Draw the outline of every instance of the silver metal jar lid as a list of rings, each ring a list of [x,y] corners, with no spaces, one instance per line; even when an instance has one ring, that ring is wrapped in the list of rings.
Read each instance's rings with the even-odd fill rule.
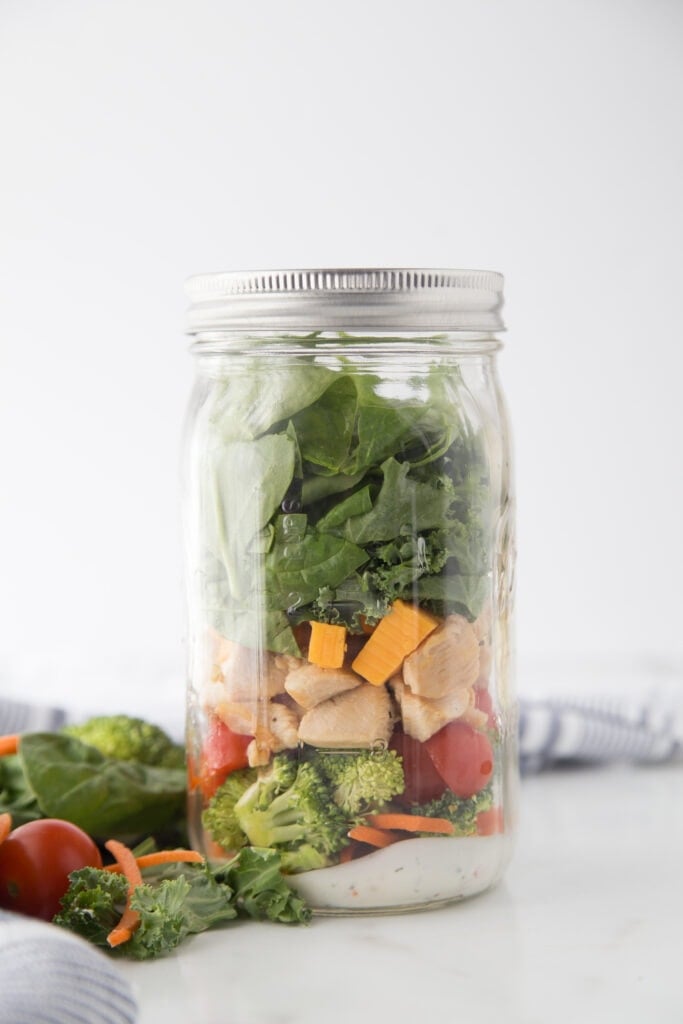
[[[186,322],[187,334],[228,330],[266,331],[271,330],[461,331],[490,333],[502,330],[503,276],[491,271],[396,268],[307,269],[213,273],[193,276],[185,284],[190,302]]]

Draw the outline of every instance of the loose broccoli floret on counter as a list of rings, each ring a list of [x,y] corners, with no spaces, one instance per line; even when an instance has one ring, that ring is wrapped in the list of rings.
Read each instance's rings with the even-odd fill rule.
[[[183,747],[175,743],[160,727],[136,717],[121,714],[106,716],[95,716],[83,723],[65,726],[62,731],[97,749],[105,756],[150,766],[173,768],[183,768],[185,759],[185,752]]]
[[[471,797],[466,799],[458,797],[448,789],[438,798],[424,805],[410,807],[410,813],[420,816],[435,818],[443,818],[452,822],[455,827],[455,836],[473,835],[477,833],[477,816],[480,812],[488,810],[492,807],[493,799],[491,785]]]
[[[379,809],[393,798],[403,792],[405,784],[402,760],[396,752],[384,749],[349,753],[340,752],[317,754],[316,763],[331,786],[334,800],[347,815],[355,815]]]
[[[213,840],[227,850],[238,850],[246,844],[247,839],[238,822],[235,813],[235,804],[254,783],[258,777],[255,769],[246,768],[232,772],[223,784],[219,787],[202,815],[202,825],[211,833]]]
[[[298,762],[280,753],[275,756],[269,768],[240,798],[234,808],[236,819],[252,845],[260,847],[276,847],[281,854],[284,848],[293,854],[305,844],[327,859],[348,844],[347,831],[349,826],[346,818],[331,798],[330,792],[319,770],[310,762]],[[308,863],[312,854],[302,850],[301,857]],[[288,870],[294,870],[294,858],[289,858]]]

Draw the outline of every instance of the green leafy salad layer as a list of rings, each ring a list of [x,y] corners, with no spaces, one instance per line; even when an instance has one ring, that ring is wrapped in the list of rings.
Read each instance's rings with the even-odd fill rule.
[[[461,386],[452,366],[403,375],[390,388],[385,377],[342,365],[336,371],[312,361],[281,367],[274,373],[258,364],[219,383],[207,409],[209,442],[204,471],[202,526],[207,542],[202,571],[206,617],[222,636],[243,644],[299,656],[292,626],[307,620],[344,624],[350,632],[361,632],[362,622],[376,624],[396,598],[413,601],[441,616],[456,611],[474,620],[482,608],[491,561],[487,501],[488,475],[482,440],[464,417]]]

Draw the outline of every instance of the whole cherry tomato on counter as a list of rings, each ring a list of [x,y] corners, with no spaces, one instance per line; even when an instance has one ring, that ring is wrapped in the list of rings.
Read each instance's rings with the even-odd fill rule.
[[[468,798],[481,791],[488,784],[493,772],[493,751],[487,735],[474,729],[470,725],[456,720],[448,724],[428,739],[424,745],[438,773],[452,791],[461,798]]]
[[[442,795],[446,787],[445,781],[438,773],[427,751],[425,744],[407,735],[399,728],[391,736],[390,749],[395,750],[403,759],[405,786],[403,794],[396,798],[398,802],[408,805],[427,803]]]
[[[201,752],[201,762],[199,770],[199,782],[202,794],[209,799],[232,771],[248,767],[247,748],[253,737],[235,733],[219,719],[212,717]]]
[[[89,835],[72,823],[59,819],[44,819],[29,822],[16,828],[0,846],[0,905],[6,909],[50,921],[60,909],[60,900],[68,889],[70,872],[88,866],[102,868],[102,862],[99,849]]]

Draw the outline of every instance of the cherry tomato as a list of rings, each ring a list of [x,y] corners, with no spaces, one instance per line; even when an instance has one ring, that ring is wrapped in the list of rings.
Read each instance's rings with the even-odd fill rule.
[[[476,819],[476,828],[477,834],[486,836],[504,832],[504,819],[503,812],[501,807],[493,807],[486,811],[479,812]]]
[[[235,733],[219,719],[212,717],[202,750],[200,774],[200,788],[205,798],[210,798],[231,772],[248,766],[247,748],[253,737]]]
[[[405,782],[404,793],[395,799],[404,805],[426,803],[440,796],[446,788],[445,782],[438,773],[423,743],[403,733],[400,728],[394,732],[390,742],[390,748],[396,751],[403,759]]]
[[[460,798],[469,798],[484,788],[490,779],[493,771],[493,751],[488,737],[465,723],[455,721],[448,724],[427,740],[425,746],[435,768],[450,789]]]
[[[60,909],[60,900],[68,889],[70,872],[88,866],[102,868],[102,860],[98,848],[89,835],[70,822],[59,819],[43,819],[26,823],[12,831],[0,848],[0,906],[17,912],[50,921]]]

